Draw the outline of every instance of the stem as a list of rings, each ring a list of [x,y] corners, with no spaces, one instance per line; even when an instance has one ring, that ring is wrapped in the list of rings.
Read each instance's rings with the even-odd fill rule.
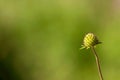
[[[100,79],[101,80],[103,80],[103,78],[100,65],[99,58],[95,50],[94,46],[91,47],[93,54],[94,52],[95,59],[96,57],[96,62],[97,66]]]

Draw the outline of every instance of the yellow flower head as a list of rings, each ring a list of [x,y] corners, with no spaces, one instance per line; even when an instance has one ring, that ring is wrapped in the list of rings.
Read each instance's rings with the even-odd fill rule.
[[[96,45],[102,43],[100,42],[99,41],[96,36],[92,33],[89,33],[85,35],[83,42],[82,48],[80,49],[87,48],[88,49],[89,48]]]

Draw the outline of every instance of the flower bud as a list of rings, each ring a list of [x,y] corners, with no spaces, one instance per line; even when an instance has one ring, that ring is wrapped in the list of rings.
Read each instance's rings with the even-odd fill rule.
[[[96,45],[101,43],[101,41],[100,43],[98,39],[93,33],[89,33],[85,35],[83,42],[82,48],[80,49],[87,48],[88,49],[89,48]]]

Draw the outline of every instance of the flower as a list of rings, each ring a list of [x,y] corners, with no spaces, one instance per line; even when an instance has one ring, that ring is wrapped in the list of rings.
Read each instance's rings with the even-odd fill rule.
[[[83,40],[83,43],[82,48],[79,49],[87,48],[87,49],[91,47],[101,43],[101,41],[100,43],[98,39],[93,33],[90,33],[86,34]]]

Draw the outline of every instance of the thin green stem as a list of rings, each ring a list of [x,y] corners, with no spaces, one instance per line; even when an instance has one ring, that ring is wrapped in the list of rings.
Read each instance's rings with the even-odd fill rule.
[[[91,47],[93,54],[94,52],[94,54],[96,61],[97,66],[100,79],[101,80],[103,80],[103,78],[100,65],[99,58],[95,50],[94,46]]]

